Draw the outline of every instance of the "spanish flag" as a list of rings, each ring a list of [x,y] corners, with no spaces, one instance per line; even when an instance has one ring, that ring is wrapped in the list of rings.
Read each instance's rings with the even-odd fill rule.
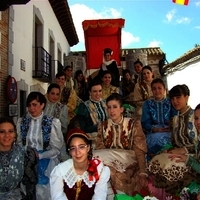
[[[174,3],[182,5],[188,5],[189,1],[190,0],[172,0]]]

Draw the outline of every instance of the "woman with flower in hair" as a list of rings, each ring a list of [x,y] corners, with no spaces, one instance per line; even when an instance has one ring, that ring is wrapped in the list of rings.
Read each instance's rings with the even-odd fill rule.
[[[91,141],[85,132],[79,129],[71,129],[68,133],[66,138],[67,148],[71,158],[55,167],[51,174],[50,180],[51,192],[51,196],[52,200],[105,200],[107,195],[107,183],[110,177],[110,171],[108,167],[104,166],[102,162],[97,159],[93,159],[92,150],[91,146],[92,142]]]
[[[59,119],[45,115],[44,115],[43,111],[45,107],[46,103],[46,99],[44,95],[39,92],[31,92],[27,98],[26,104],[28,108],[28,113],[18,120],[17,125],[18,143],[25,147],[28,146],[33,148],[37,150],[38,156],[38,167],[37,171],[38,175],[38,182],[36,186],[36,200],[43,200],[45,196],[45,200],[50,200],[50,190],[49,179],[50,173],[53,169],[59,162],[58,157],[60,154],[61,148],[63,145],[63,135],[61,131],[61,124]]]
[[[112,75],[112,80],[111,84],[114,86],[119,87],[119,71],[118,69],[116,60],[112,59],[112,55],[113,53],[112,49],[108,48],[105,48],[103,52],[103,61],[100,67],[99,73],[98,73],[97,77],[98,77],[100,81],[102,76],[103,71],[109,71]]]
[[[142,107],[145,100],[150,99],[154,96],[153,95],[151,88],[151,83],[153,80],[153,72],[151,67],[149,66],[144,66],[142,69],[141,76],[142,74],[142,80],[136,84],[134,88],[134,92],[129,95],[129,98],[132,99],[136,107],[135,114],[138,119],[140,119],[142,114]]]

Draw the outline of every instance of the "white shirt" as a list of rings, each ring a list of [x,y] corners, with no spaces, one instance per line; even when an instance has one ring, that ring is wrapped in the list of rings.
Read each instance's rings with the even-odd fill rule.
[[[64,184],[63,180],[67,184],[69,188],[71,188],[75,185],[77,181],[82,179],[86,185],[87,185],[90,189],[94,183],[95,185],[95,181],[89,181],[89,176],[87,171],[86,171],[81,175],[77,175],[74,168],[72,159],[68,159],[68,160],[56,166],[52,172],[50,178],[50,182],[51,196],[52,200],[68,200],[68,199],[65,194],[63,188],[64,188]],[[110,178],[110,170],[108,167],[104,166],[102,162],[98,165],[97,170],[100,175],[99,179],[96,183],[96,185],[94,189],[94,194],[92,198],[92,200],[106,200],[108,187],[107,184]]]

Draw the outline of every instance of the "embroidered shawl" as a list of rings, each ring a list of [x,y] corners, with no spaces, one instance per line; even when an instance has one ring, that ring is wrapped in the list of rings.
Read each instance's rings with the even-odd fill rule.
[[[52,124],[53,117],[49,117],[45,115],[44,115],[42,119],[42,126],[43,142],[43,150],[44,150],[48,147],[50,140],[50,136]],[[31,117],[27,116],[26,116],[22,118],[20,127],[21,131],[22,144],[25,146],[26,144],[26,139],[30,125],[31,119]]]
[[[92,120],[94,125],[97,125],[100,121],[98,115],[98,111],[97,111],[95,106],[93,102],[90,100],[89,100],[85,102],[85,104],[90,114],[90,116]],[[108,116],[107,113],[107,109],[106,105],[105,100],[101,100],[100,102],[101,106],[104,111],[106,115],[106,117]]]

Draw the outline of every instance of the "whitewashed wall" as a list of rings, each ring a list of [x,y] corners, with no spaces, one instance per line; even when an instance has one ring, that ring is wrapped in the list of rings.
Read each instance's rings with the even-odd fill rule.
[[[45,50],[49,52],[50,49],[49,44],[49,30],[51,30],[55,39],[55,50],[54,54],[55,56],[55,60],[57,60],[57,55],[58,43],[61,48],[62,56],[62,65],[63,63],[63,54],[68,55],[70,48],[66,38],[59,24],[51,6],[50,5],[48,0],[32,0],[25,5],[16,5],[12,7],[14,11],[14,20],[12,25],[13,33],[14,31],[13,38],[12,50],[13,56],[13,65],[11,70],[12,74],[11,75],[15,77],[17,81],[24,79],[28,86],[30,92],[30,85],[34,85],[39,83],[45,90],[48,84],[44,83],[32,78],[32,71],[33,67],[32,58],[32,53],[34,45],[33,42],[33,37],[34,29],[33,31],[34,23],[34,17],[33,12],[34,6],[39,9],[43,20],[44,20],[43,29],[43,46]],[[23,59],[26,63],[26,72],[20,70],[20,59]]]
[[[168,75],[167,79],[168,85],[169,90],[174,86],[178,84],[185,84],[189,87],[190,91],[189,105],[193,108],[195,108],[198,103],[199,105],[200,101],[200,60],[196,61],[198,62],[189,65],[184,68],[183,70],[177,71],[174,74]]]

